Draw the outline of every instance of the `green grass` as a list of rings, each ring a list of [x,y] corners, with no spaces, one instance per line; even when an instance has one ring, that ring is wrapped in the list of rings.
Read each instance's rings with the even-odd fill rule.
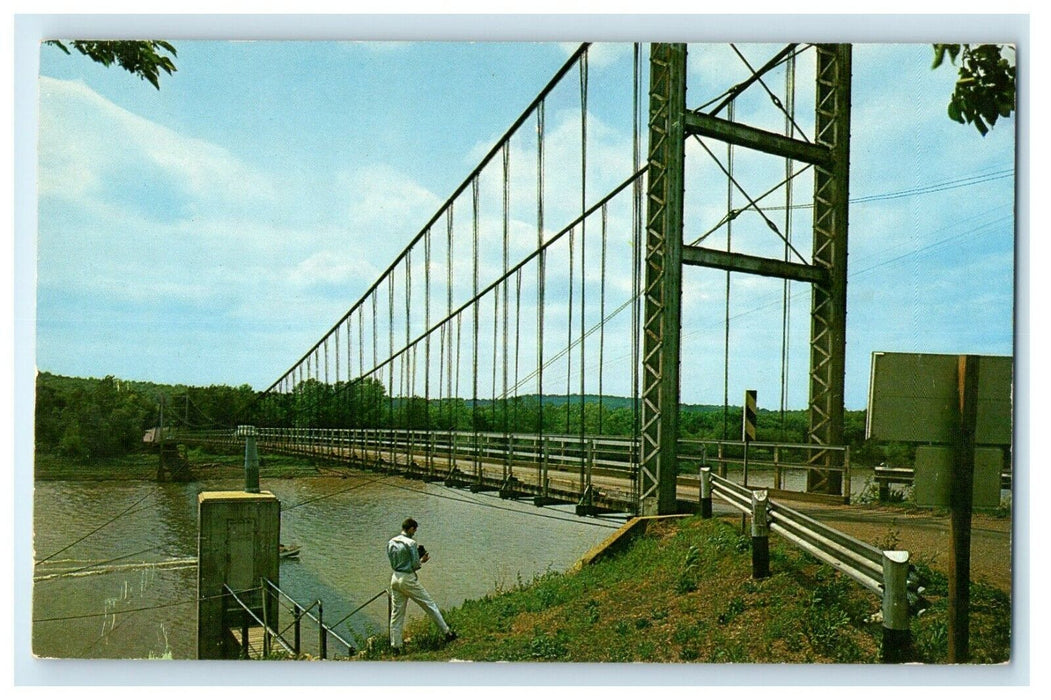
[[[752,579],[748,538],[728,521],[695,518],[660,523],[622,552],[575,573],[548,573],[446,612],[446,618],[461,638],[447,645],[425,619],[411,624],[404,660],[431,660],[617,662],[758,663],[878,663],[882,626],[871,617],[880,610],[880,599],[829,567],[820,564],[776,537],[771,540],[772,576],[759,580]],[[972,657],[976,663],[996,663],[1010,657],[1010,602],[1004,593],[977,584],[972,589]],[[932,609],[912,622],[917,659],[929,663],[945,663],[947,651],[944,643],[945,601],[935,580],[927,593]]]

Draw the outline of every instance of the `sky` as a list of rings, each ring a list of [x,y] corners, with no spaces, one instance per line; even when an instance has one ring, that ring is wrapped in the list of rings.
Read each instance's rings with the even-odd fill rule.
[[[43,372],[172,383],[270,386],[334,325],[420,229],[566,60],[574,43],[208,41],[180,40],[175,75],[162,75],[160,91],[130,74],[48,46],[40,48],[36,316],[36,365]],[[932,72],[930,44],[855,44],[853,58],[846,402],[849,409],[865,408],[873,351],[1013,354],[1015,119],[1003,120],[986,136],[949,120],[944,109],[956,75],[948,66]],[[724,378],[725,274],[690,268],[685,279],[683,402],[719,404],[727,384],[732,405],[745,389],[758,389],[760,408],[776,408],[781,390],[782,283],[734,275],[731,290],[730,370]],[[630,90],[630,44],[597,45],[589,52],[589,194],[593,197],[630,173]],[[687,234],[702,232],[725,201],[726,184],[712,175],[712,160],[693,143],[687,153]],[[788,408],[805,408],[809,292],[793,284],[790,308]],[[724,49],[691,44],[687,106],[699,105],[715,80],[743,69]],[[579,166],[572,139],[573,95],[549,107],[551,181]],[[607,393],[627,394],[624,347],[606,356]],[[799,119],[812,119],[812,75],[800,58]],[[803,252],[809,254],[809,210],[799,210],[791,223]],[[764,119],[761,108],[742,101],[740,119]],[[743,216],[734,235],[746,246],[750,225]],[[806,202],[807,187],[800,177],[794,203]],[[739,174],[745,180],[753,167],[740,155]],[[525,214],[514,236],[531,236]],[[760,57],[770,46],[747,48]]]

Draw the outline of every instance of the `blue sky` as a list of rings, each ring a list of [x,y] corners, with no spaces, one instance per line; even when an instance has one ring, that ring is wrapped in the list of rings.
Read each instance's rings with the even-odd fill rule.
[[[181,40],[175,76],[162,76],[160,91],[135,77],[44,46],[40,51],[37,270],[37,366],[41,370],[76,376],[112,376],[169,383],[270,385],[337,321],[451,193],[569,55],[574,45],[551,43],[468,43],[209,42]],[[1002,121],[985,138],[944,116],[955,71],[930,71],[930,44],[858,44],[854,47],[847,381],[847,408],[865,407],[872,351],[1012,354],[1013,330],[1015,121]],[[780,283],[734,276],[731,298],[730,402],[738,403],[744,388],[758,388],[761,408],[777,405],[782,316]],[[683,401],[721,404],[725,276],[720,272],[687,270]],[[589,134],[594,181],[619,181],[631,137],[618,106],[631,97],[617,76],[630,69],[630,45],[594,46],[590,60]],[[809,294],[792,287],[789,407],[805,406]],[[689,146],[687,231],[703,231],[712,203],[703,198],[711,164],[695,146]],[[691,44],[690,107],[703,98],[709,77],[741,69],[723,54]],[[553,140],[547,162],[560,162],[559,127],[573,128],[554,105],[548,115]],[[791,224],[805,243],[809,210],[801,210]],[[803,86],[798,110],[804,120],[812,109]],[[742,217],[735,235],[747,238],[749,224]],[[813,81],[801,58],[799,83]],[[606,391],[626,392],[612,379]]]

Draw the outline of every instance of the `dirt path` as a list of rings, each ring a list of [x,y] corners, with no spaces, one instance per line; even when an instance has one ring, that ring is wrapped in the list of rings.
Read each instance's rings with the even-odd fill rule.
[[[785,503],[790,507],[857,538],[880,547],[892,547],[909,551],[911,561],[926,563],[934,569],[945,572],[948,568],[950,551],[949,515],[880,506],[831,506],[808,504]],[[972,580],[986,583],[1009,593],[1012,589],[1012,524],[1010,518],[1000,518],[976,513],[972,518],[971,574]]]

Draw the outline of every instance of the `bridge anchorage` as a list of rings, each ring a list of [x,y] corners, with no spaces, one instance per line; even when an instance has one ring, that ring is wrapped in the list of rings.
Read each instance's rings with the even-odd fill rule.
[[[723,445],[710,447],[730,470],[766,462],[806,476],[797,489],[811,497],[849,499],[849,461],[842,446],[846,299],[851,47],[839,44],[789,44],[785,46],[697,46],[699,53],[722,52],[741,69],[708,74],[687,61],[686,44],[659,44],[630,46],[631,58],[592,71],[588,44],[581,45],[363,295],[308,351],[260,395],[243,422],[260,426],[260,447],[381,467],[412,477],[538,503],[568,502],[584,512],[612,509],[650,515],[676,512],[702,461],[680,427],[682,401],[702,402],[723,372]],[[782,413],[793,377],[801,384],[804,362],[790,363],[792,303],[799,285],[809,289],[808,427],[805,445],[791,446],[807,461],[781,460],[789,445],[734,442],[728,433],[731,364],[747,364],[735,374],[772,373],[731,342],[731,282],[747,277],[747,286],[773,285],[781,299],[781,320],[748,330],[744,343],[781,341],[780,365]],[[719,305],[696,302],[710,293],[726,297],[721,319],[711,313]],[[813,103],[813,110],[796,110],[797,92]],[[812,80],[796,79],[797,67],[814,73]],[[609,133],[629,134],[618,145]]]

